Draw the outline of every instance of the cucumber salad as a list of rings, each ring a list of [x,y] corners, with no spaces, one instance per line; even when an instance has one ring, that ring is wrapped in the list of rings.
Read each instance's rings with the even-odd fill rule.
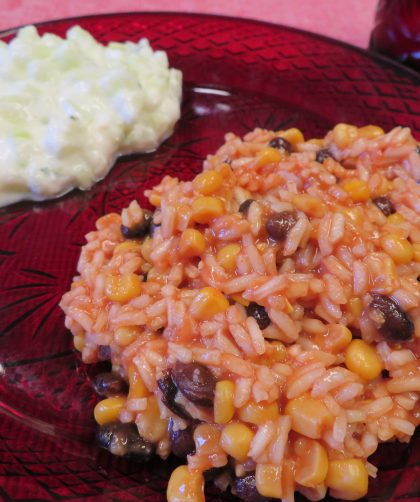
[[[65,39],[49,33],[40,36],[34,26],[28,26],[21,29],[10,43],[0,42],[0,207],[22,200],[43,200],[57,197],[77,187],[85,191],[106,175],[119,155],[152,151],[172,133],[175,123],[179,119],[182,90],[182,75],[180,71],[169,67],[167,55],[162,51],[153,51],[148,41],[144,38],[137,42],[99,44],[87,31],[78,26],[71,27]]]

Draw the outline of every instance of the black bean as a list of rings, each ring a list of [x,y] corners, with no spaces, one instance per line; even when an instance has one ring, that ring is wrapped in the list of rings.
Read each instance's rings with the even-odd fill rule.
[[[394,300],[384,295],[378,294],[373,294],[373,299],[369,306],[371,313],[371,317],[375,323],[378,330],[384,339],[395,342],[408,340],[412,338],[414,333],[414,325],[412,321],[404,311],[399,306]]]
[[[98,395],[107,397],[122,394],[126,394],[128,390],[128,387],[125,381],[118,375],[110,372],[100,373],[95,376],[93,380],[93,386],[95,390]]]
[[[143,220],[139,223],[131,227],[126,227],[128,226],[121,225],[121,232],[124,237],[128,239],[138,239],[146,236],[149,232],[150,226],[152,222],[153,216],[151,212],[146,210],[144,214]]]
[[[176,398],[178,390],[171,376],[171,374],[169,371],[164,374],[162,378],[157,381],[158,386],[162,393],[162,401],[165,406],[174,413],[178,416],[187,420],[191,419],[191,416],[185,409],[182,405],[176,402]]]
[[[213,483],[216,479],[216,478],[222,474],[224,470],[228,470],[224,467],[222,467],[216,468],[218,467],[214,467],[212,468],[207,470],[203,472],[205,483]]]
[[[170,372],[166,372],[161,378],[157,380],[157,384],[162,393],[162,401],[165,402],[164,400],[167,399],[172,399],[176,396],[177,389],[171,377]]]
[[[264,496],[260,495],[256,487],[256,482],[254,473],[246,476],[235,480],[234,489],[237,497],[245,502],[267,502],[271,499]]]
[[[140,436],[136,425],[132,423],[126,423],[115,422],[103,425],[98,428],[96,435],[96,439],[99,446],[111,452],[112,454],[133,460],[139,462],[149,461],[154,452],[154,448],[153,444],[145,440]]]
[[[418,155],[420,155],[420,145],[417,145],[415,150]]]
[[[248,317],[252,317],[256,320],[258,325],[261,329],[265,329],[271,322],[266,309],[262,306],[252,301],[246,308],[246,312]]]
[[[169,424],[168,429],[171,442],[171,447],[172,453],[176,456],[181,458],[185,458],[186,456],[195,452],[195,445],[193,436],[194,430],[193,425],[189,425],[186,429],[174,431],[173,427],[174,423],[172,418],[169,418]]]
[[[105,345],[101,345],[99,346],[98,347],[98,360],[101,361],[107,361],[111,359],[111,350],[109,346]]]
[[[395,213],[396,211],[391,201],[388,197],[384,196],[381,196],[374,199],[373,198],[373,203],[380,209],[385,216],[388,216]]]
[[[245,201],[240,204],[238,211],[246,217],[250,206],[254,200],[255,199],[246,199]]]
[[[152,236],[153,237],[155,233],[160,227],[161,226],[160,224],[156,224],[152,221],[150,224],[149,231],[150,236]]]
[[[269,146],[273,148],[286,150],[285,151],[290,154],[292,151],[292,146],[290,142],[285,139],[281,137],[275,137],[269,142]]]
[[[191,363],[182,363],[178,362],[172,370],[172,378],[181,393],[189,400],[195,404],[206,407],[213,407],[214,393],[216,382],[215,378],[210,370],[205,366],[201,364],[193,362]]]
[[[361,330],[355,327],[351,326],[348,327],[352,334],[352,338],[355,339],[355,338],[360,339],[362,338],[361,331]]]
[[[322,150],[317,151],[315,160],[320,163],[322,163],[328,158],[334,158],[331,152],[327,149],[320,149]]]
[[[381,372],[381,375],[383,379],[389,378],[390,376],[389,371],[385,369],[384,368]]]
[[[266,225],[266,229],[270,237],[278,241],[284,240],[291,228],[295,225],[297,221],[297,217],[295,213],[290,211],[282,211],[274,214],[267,220]]]

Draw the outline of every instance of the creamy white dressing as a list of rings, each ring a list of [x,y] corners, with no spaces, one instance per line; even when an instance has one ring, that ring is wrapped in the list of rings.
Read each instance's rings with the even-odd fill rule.
[[[26,199],[39,201],[59,196],[76,187],[86,190],[106,175],[118,155],[129,153],[152,151],[172,133],[174,125],[179,118],[182,87],[182,73],[169,67],[166,52],[153,51],[145,38],[136,43],[110,43],[106,46],[99,44],[88,32],[77,26],[69,29],[66,40],[49,33],[39,37],[36,28],[30,25],[20,30],[15,38],[8,44],[0,41],[0,206]]]

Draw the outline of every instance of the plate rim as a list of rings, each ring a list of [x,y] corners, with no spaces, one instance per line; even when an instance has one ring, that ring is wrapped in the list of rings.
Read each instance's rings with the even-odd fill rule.
[[[29,26],[41,27],[46,25],[57,24],[64,22],[75,21],[83,19],[104,18],[120,16],[130,16],[134,15],[149,16],[158,16],[167,15],[179,17],[179,16],[200,17],[211,19],[218,19],[233,22],[242,22],[246,24],[255,24],[273,29],[301,34],[307,37],[321,40],[332,45],[338,45],[354,52],[361,54],[387,66],[399,73],[403,73],[415,83],[420,86],[420,73],[409,67],[380,53],[341,40],[308,30],[287,25],[241,16],[233,16],[220,14],[178,11],[120,11],[105,13],[98,13],[56,18],[48,20],[20,25],[0,31],[0,39],[15,34],[19,29]]]

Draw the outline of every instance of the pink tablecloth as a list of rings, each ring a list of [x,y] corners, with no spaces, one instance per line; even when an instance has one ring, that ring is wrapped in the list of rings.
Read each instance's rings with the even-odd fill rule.
[[[128,11],[176,11],[209,13],[252,18],[296,27],[319,33],[363,47],[367,47],[377,0],[237,0],[156,0],[152,1],[128,0],[0,0],[0,29],[5,29],[24,24],[77,15]]]

